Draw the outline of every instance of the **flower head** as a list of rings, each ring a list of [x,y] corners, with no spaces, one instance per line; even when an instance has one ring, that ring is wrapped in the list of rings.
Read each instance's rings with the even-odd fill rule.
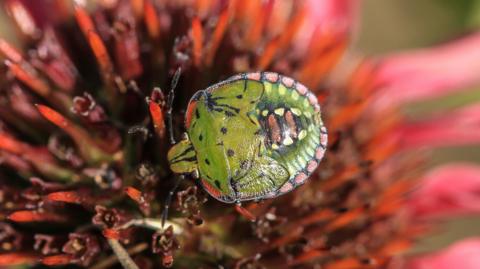
[[[62,251],[70,256],[70,262],[79,264],[84,266],[88,266],[93,260],[99,254],[101,249],[98,241],[94,235],[88,234],[73,233],[69,235],[69,240],[63,245]]]
[[[173,264],[173,251],[179,248],[179,244],[177,239],[175,237],[173,232],[173,228],[174,227],[170,226],[163,231],[164,232],[159,232],[155,233],[152,237],[152,249],[153,253],[156,253],[162,255],[162,265],[166,267],[171,267]]]

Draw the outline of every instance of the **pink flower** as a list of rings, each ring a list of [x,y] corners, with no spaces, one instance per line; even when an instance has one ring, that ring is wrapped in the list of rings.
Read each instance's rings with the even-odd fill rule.
[[[480,32],[438,47],[404,52],[383,57],[374,62],[374,79],[371,83],[375,93],[370,100],[370,107],[375,114],[381,115],[392,108],[396,108],[406,104],[446,95],[480,84],[480,51],[478,47],[480,43]],[[480,166],[466,163],[454,163],[435,168],[420,179],[417,188],[408,198],[408,209],[413,218],[429,223],[438,218],[453,218],[459,215],[480,213]],[[443,111],[414,122],[407,122],[387,132],[381,143],[396,143],[390,141],[398,141],[402,152],[410,151],[421,148],[428,149],[464,145],[474,145],[480,143],[480,104],[472,105],[447,112]],[[475,238],[459,242],[440,252],[416,257],[409,260],[404,269],[448,269],[452,268],[473,269],[480,268],[480,238]]]
[[[406,149],[422,147],[445,147],[450,146],[475,144],[480,142],[480,104],[476,104],[455,110],[446,115],[443,113],[422,121],[406,124],[402,127],[394,131],[401,132],[402,142]]]
[[[358,16],[359,7],[361,0],[338,0],[334,1],[328,0],[308,0],[306,6],[308,15],[297,38],[298,39],[295,45],[298,51],[306,51],[308,46],[318,35],[322,36],[326,36],[334,34],[344,35],[351,31]]]
[[[371,101],[372,110],[379,115],[393,107],[400,107],[405,104],[446,95],[480,84],[480,54],[478,48],[480,41],[480,32],[433,49],[423,49],[382,57],[374,73],[373,87],[376,92]],[[430,222],[438,217],[451,218],[464,214],[480,214],[480,166],[464,163],[454,163],[435,168],[420,179],[417,188],[408,198],[408,209],[414,219]],[[405,123],[389,132],[385,137],[393,141],[400,141],[400,150],[404,152],[421,148],[428,149],[464,145],[472,145],[480,143],[480,104],[472,105],[447,112],[443,111],[414,122]],[[480,268],[480,239],[472,239],[463,241],[437,253],[412,258],[407,264],[406,269],[437,269],[458,268],[467,269]]]
[[[473,164],[464,164],[458,163],[443,166],[435,169],[426,175],[422,179],[418,188],[411,196],[409,200],[409,206],[414,215],[420,217],[445,216],[451,216],[459,214],[472,213],[480,213],[480,167]]]
[[[478,49],[480,42],[480,33],[475,33],[459,40],[435,48],[421,49],[389,55],[379,59],[380,64],[376,72],[374,83],[378,89],[378,92],[375,99],[376,109],[379,109],[394,105],[401,105],[406,103],[449,94],[459,90],[464,90],[472,86],[480,83],[480,50]]]
[[[323,28],[322,30],[334,29],[338,31],[346,31],[351,29],[357,16],[360,0],[339,0],[335,1],[327,0],[309,0],[308,5],[311,14],[309,17],[310,25]]]
[[[464,240],[451,246],[444,250],[437,253],[413,259],[408,266],[409,269],[452,269],[456,268],[461,269],[476,269],[480,268],[480,238],[474,238],[470,239]]]

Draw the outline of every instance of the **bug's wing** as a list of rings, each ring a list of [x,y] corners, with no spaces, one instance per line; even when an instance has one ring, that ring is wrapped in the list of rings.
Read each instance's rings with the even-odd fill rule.
[[[217,118],[209,110],[206,106],[204,96],[198,100],[194,114],[191,119],[191,123],[188,132],[191,141],[194,147],[202,184],[207,191],[213,196],[218,199],[225,202],[229,202],[234,199],[233,191],[228,183],[229,173],[229,165],[226,159],[226,154],[222,142],[219,129],[222,127],[222,120]]]
[[[266,155],[257,158],[252,162],[246,174],[239,178],[233,179],[231,183],[235,186],[234,188],[237,192],[237,198],[241,201],[245,200],[260,199],[265,196],[270,196],[278,190],[289,178],[289,174],[286,168],[272,158],[271,158]]]
[[[207,191],[214,196],[218,191],[223,198],[216,197],[222,201],[245,200],[259,198],[275,190],[288,179],[288,171],[268,156],[257,157],[258,147],[265,137],[259,131],[261,127],[256,118],[251,116],[252,111],[262,96],[264,91],[263,84],[256,81],[246,80],[238,80],[207,89],[205,93],[198,98],[195,112],[199,114],[192,116],[190,131],[192,141],[197,149],[198,165]]]
[[[243,79],[231,82],[212,87],[206,90],[211,94],[212,102],[213,100],[218,111],[232,113],[235,115],[239,115],[244,116],[256,102],[258,102],[263,95],[264,91],[263,83],[252,80]]]
[[[233,113],[234,115],[223,116],[223,123],[228,129],[231,135],[229,139],[223,141],[223,146],[228,156],[228,151],[233,149],[236,155],[227,157],[230,174],[230,184],[235,193],[237,201],[259,199],[267,195],[270,195],[280,188],[289,178],[289,174],[286,168],[277,161],[265,154],[261,155],[258,153],[266,151],[262,147],[264,139],[258,119],[252,114],[258,102],[262,97],[264,92],[264,87],[263,83],[253,80],[246,80],[241,79],[221,86],[211,91],[213,99],[220,111],[213,110],[212,113]],[[219,118],[221,114],[216,114]]]

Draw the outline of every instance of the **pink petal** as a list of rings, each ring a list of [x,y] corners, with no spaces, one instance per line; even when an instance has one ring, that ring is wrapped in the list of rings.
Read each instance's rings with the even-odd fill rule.
[[[360,0],[309,0],[308,5],[309,5],[310,15],[309,22],[313,25],[323,27],[325,30],[332,29],[343,31],[349,30],[353,26],[353,22],[356,17],[359,8]]]
[[[359,13],[359,9],[361,0],[307,0],[308,18],[306,20],[295,44],[298,51],[304,52],[315,35],[321,35],[334,34],[345,35],[353,29],[356,24],[355,23]]]
[[[383,108],[394,105],[399,105],[409,102],[445,95],[461,89],[465,89],[474,85],[480,84],[480,49],[480,32],[474,34],[444,45],[437,47],[404,52],[387,56],[381,59],[374,81],[379,91],[376,97],[375,103]]]
[[[397,130],[397,134],[400,134],[405,149],[409,149],[423,147],[440,147],[475,144],[480,142],[480,104],[476,104],[456,110],[446,115],[441,115],[422,122],[408,124]]]
[[[444,250],[437,253],[413,259],[407,268],[412,269],[476,269],[480,268],[480,238],[472,238],[456,243]]]
[[[451,164],[440,167],[426,174],[422,180],[418,189],[413,192],[408,201],[408,207],[414,216],[423,217],[444,216],[457,214],[480,213],[480,166],[472,164],[465,164],[458,163],[456,164]]]

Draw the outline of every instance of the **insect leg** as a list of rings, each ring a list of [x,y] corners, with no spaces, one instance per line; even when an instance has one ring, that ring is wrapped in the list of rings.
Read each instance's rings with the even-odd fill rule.
[[[175,193],[181,182],[186,177],[183,175],[179,175],[179,177],[176,181],[175,185],[174,186],[169,192],[165,201],[162,213],[161,223],[162,227],[164,226],[165,222],[168,217],[169,210],[170,206],[173,196]]]
[[[175,140],[173,130],[173,120],[172,118],[173,104],[175,93],[175,89],[178,83],[179,78],[181,74],[181,68],[179,67],[174,74],[173,79],[172,77],[171,85],[168,96],[167,101],[167,108],[168,106],[167,115],[167,126],[168,126],[170,142],[172,145],[176,143]]]
[[[249,210],[242,206],[240,202],[238,200],[235,205],[235,209],[239,214],[243,216],[249,220],[253,222],[257,219],[256,218]]]

